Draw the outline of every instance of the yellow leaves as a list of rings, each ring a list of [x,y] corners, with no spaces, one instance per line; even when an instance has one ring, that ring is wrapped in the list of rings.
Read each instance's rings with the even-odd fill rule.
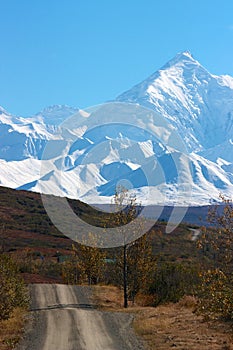
[[[214,262],[215,266],[219,267],[227,275],[231,274],[233,267],[233,204],[231,200],[224,198],[221,194],[220,198],[222,199],[223,205],[216,206],[211,208],[208,215],[208,220],[211,226],[207,228],[202,228],[202,234],[199,239],[197,243],[197,247],[202,253],[206,257],[207,257],[210,263]]]
[[[75,254],[81,273],[86,275],[88,280],[88,284],[95,283],[99,280],[102,275],[105,262],[105,252],[99,248],[95,247],[95,236],[90,232],[85,236],[85,240],[88,245],[82,244],[72,245],[72,248]]]
[[[226,274],[222,270],[218,269],[213,270],[209,270],[203,273],[201,277],[202,278],[201,282],[200,291],[199,308],[203,311],[205,311],[208,315],[212,314],[221,315],[228,319],[233,319],[233,304],[232,285]]]
[[[24,286],[23,282],[19,275],[17,266],[14,262],[9,256],[5,254],[1,254],[0,257],[0,319],[7,319],[10,315],[15,306],[21,306],[27,303],[27,297],[26,290]]]

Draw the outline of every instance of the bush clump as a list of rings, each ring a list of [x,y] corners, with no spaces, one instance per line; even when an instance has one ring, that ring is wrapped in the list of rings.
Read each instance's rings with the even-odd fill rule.
[[[190,295],[194,294],[195,286],[199,285],[199,278],[198,269],[190,266],[175,262],[165,262],[159,265],[158,264],[148,291],[150,295],[154,295],[154,306],[164,303],[169,302],[177,302],[185,295]]]
[[[1,254],[0,257],[0,320],[4,320],[9,318],[12,312],[15,307],[22,307],[28,305],[28,296],[26,287],[25,287],[23,279],[20,276],[18,268],[16,264],[9,255],[5,254]]]
[[[227,320],[233,320],[233,305],[232,282],[226,275],[223,271],[218,268],[206,271],[201,274],[201,282],[199,290],[199,297],[198,310],[204,313],[209,317],[221,317]]]

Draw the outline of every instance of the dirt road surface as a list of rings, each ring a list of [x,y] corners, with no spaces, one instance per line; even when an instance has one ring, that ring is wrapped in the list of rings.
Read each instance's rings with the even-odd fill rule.
[[[196,229],[190,228],[188,229],[193,232],[192,238],[191,239],[192,241],[196,241],[200,235],[201,234],[201,230],[200,229]]]
[[[73,286],[54,284],[35,284],[30,286],[31,300],[31,311],[32,319],[24,339],[16,350],[132,350],[144,350],[143,344],[136,336],[131,326],[133,316],[127,313],[121,313],[105,312],[97,310],[91,303],[91,288],[84,286]]]

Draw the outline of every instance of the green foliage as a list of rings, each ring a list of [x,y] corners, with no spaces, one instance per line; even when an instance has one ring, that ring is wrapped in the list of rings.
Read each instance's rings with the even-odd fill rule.
[[[165,262],[158,265],[157,266],[153,275],[151,284],[150,284],[147,293],[154,295],[154,306],[158,305],[162,303],[171,302],[177,302],[185,295],[194,293],[194,288],[198,285],[199,281],[198,273],[198,269],[192,266],[185,265],[180,263]]]
[[[26,289],[22,280],[19,274],[18,268],[14,261],[6,254],[1,254],[0,257],[0,320],[8,319],[11,313],[15,307],[19,306],[23,306],[27,305],[28,299]]]

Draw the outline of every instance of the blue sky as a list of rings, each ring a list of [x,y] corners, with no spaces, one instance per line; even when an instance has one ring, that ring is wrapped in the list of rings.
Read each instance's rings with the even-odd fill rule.
[[[13,114],[29,116],[50,105],[57,104],[65,104],[83,108],[110,100],[144,79],[158,69],[179,52],[188,50],[213,74],[233,74],[233,0],[165,0],[91,0],[19,0],[0,0],[0,105]]]

